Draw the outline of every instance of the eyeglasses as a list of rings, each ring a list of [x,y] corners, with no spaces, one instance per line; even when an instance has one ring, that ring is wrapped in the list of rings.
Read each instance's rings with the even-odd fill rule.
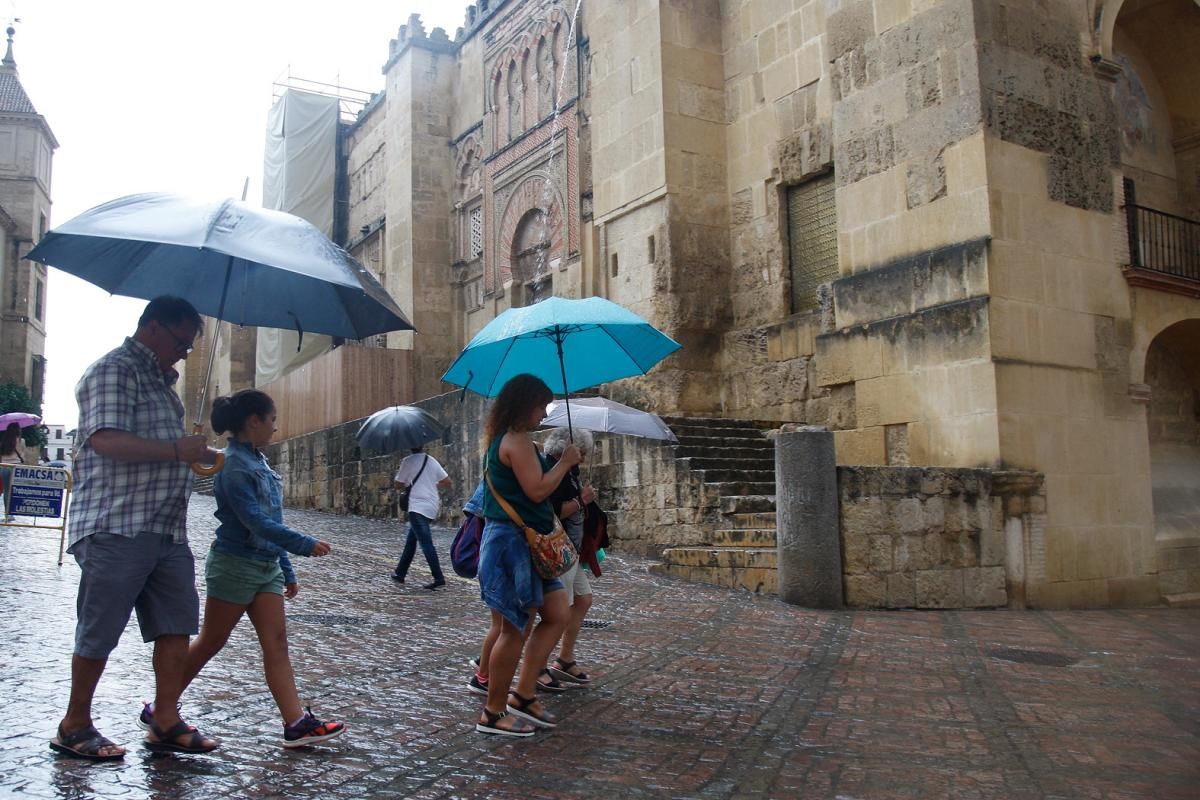
[[[185,356],[193,351],[194,347],[194,339],[189,339],[178,335],[164,324],[160,326],[169,333],[175,342],[175,351],[181,355]]]

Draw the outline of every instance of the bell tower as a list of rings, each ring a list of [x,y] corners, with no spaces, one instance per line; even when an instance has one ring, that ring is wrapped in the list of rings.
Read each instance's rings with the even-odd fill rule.
[[[13,52],[14,26],[7,26],[7,51],[0,65],[0,382],[10,381],[26,386],[35,402],[41,403],[45,370],[46,317],[48,296],[46,267],[23,259],[50,226],[50,193],[53,153],[58,144],[47,122],[36,110],[20,82]]]

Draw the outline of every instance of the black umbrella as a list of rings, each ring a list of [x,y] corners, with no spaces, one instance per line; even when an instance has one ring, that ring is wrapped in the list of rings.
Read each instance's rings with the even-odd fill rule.
[[[365,449],[388,453],[415,448],[441,438],[446,428],[428,412],[416,406],[392,406],[376,412],[366,419],[356,435],[359,446]]]

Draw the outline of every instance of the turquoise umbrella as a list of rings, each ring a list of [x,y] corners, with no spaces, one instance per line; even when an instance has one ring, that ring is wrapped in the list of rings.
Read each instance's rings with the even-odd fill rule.
[[[643,374],[681,346],[637,315],[612,302],[598,297],[575,300],[553,297],[534,305],[507,310],[482,329],[459,355],[441,379],[487,397],[494,397],[509,379],[521,373],[531,373],[545,382],[555,394],[563,395],[610,381]]]

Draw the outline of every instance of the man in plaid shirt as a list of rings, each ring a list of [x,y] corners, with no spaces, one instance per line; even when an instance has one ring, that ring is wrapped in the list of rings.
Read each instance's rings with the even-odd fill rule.
[[[156,749],[192,752],[210,751],[217,744],[180,720],[177,708],[189,638],[197,632],[199,611],[193,559],[186,537],[186,512],[192,485],[190,462],[213,463],[217,454],[201,435],[184,435],[184,407],[173,386],[180,375],[172,366],[190,353],[202,327],[202,319],[188,301],[164,295],[148,302],[134,335],[88,368],[75,390],[80,413],[70,548],[81,570],[69,706],[50,747],[69,755],[97,760],[122,758],[126,750],[101,735],[92,724],[91,701],[109,656],[135,608],[144,641],[154,641],[153,663],[156,677],[155,726],[145,743]]]

